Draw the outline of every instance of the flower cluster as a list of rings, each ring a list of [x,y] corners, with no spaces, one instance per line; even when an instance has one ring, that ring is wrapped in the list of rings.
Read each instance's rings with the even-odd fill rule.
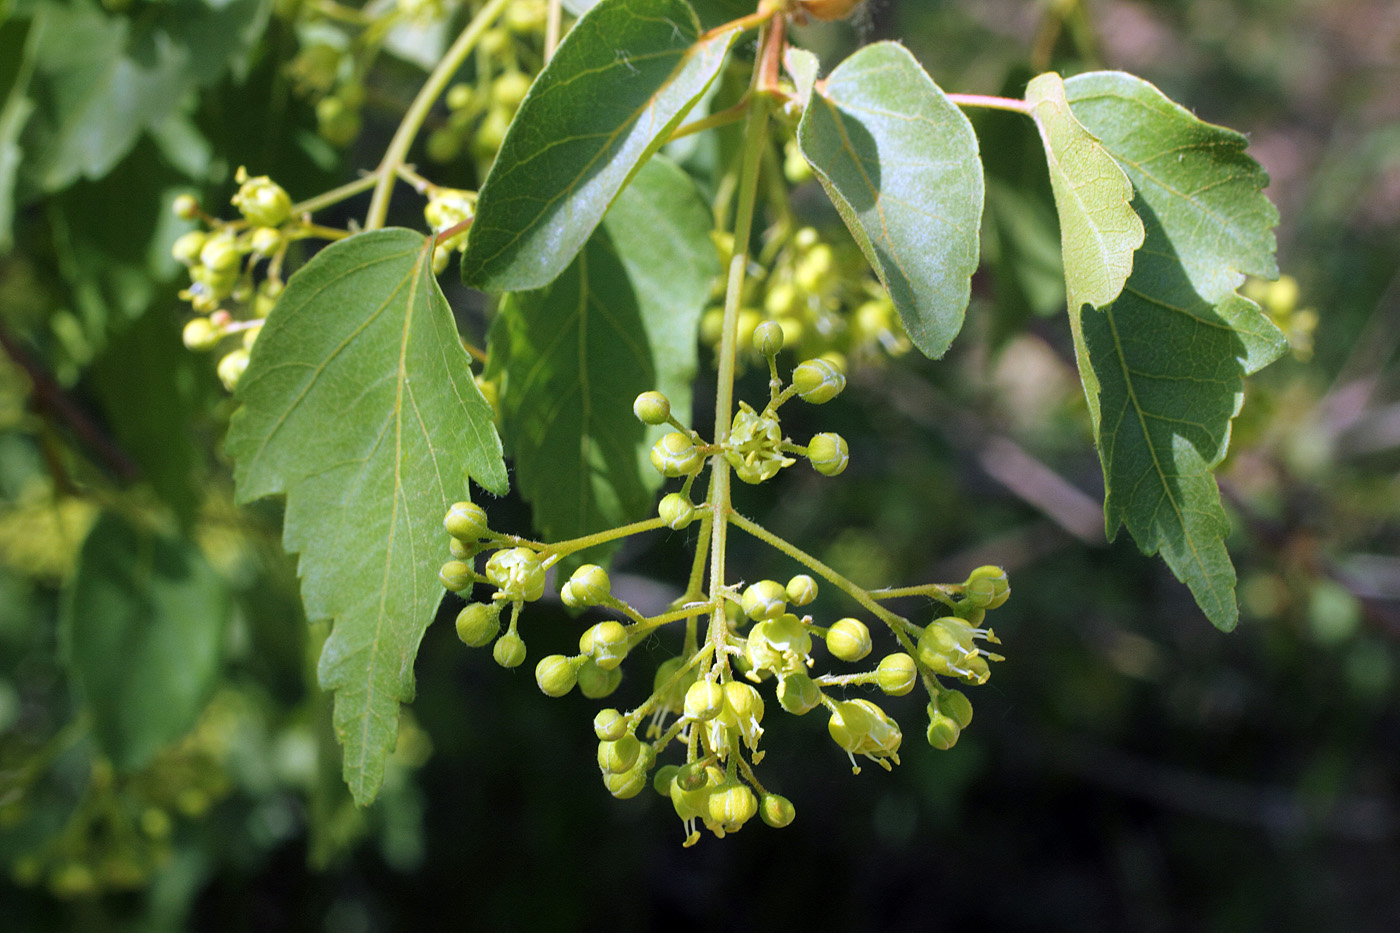
[[[922,684],[928,696],[926,738],[933,748],[950,749],[971,719],[970,701],[939,678],[981,685],[991,674],[987,663],[1001,659],[978,645],[999,642],[983,618],[1010,596],[1006,575],[999,567],[978,567],[964,583],[868,592],[732,511],[723,518],[807,565],[785,582],[766,578],[742,587],[711,581],[708,599],[697,581],[665,611],[649,617],[614,595],[607,571],[591,563],[577,568],[558,590],[561,601],[575,611],[598,607],[614,617],[591,623],[579,637],[577,653],[546,655],[535,666],[536,683],[547,696],[560,697],[576,689],[591,699],[610,696],[622,681],[621,667],[633,649],[666,626],[684,627],[682,650],[656,668],[650,696],[632,710],[605,708],[593,719],[603,784],[617,798],[631,798],[649,786],[670,800],[685,829],[685,845],[695,844],[703,826],[719,838],[738,830],[757,815],[770,826],[784,827],[796,816],[792,802],[764,787],[754,769],[762,760],[766,712],[774,702],[785,714],[800,716],[823,709],[831,738],[858,774],[862,758],[888,770],[898,762],[904,734],[892,715],[870,698],[845,695],[850,688],[875,688],[888,697],[904,697]],[[665,395],[648,391],[637,397],[633,412],[645,425],[672,427],[651,449],[651,463],[663,477],[683,480],[681,489],[662,497],[656,518],[619,530],[613,537],[661,528],[682,529],[699,520],[702,549],[717,518],[709,503],[694,504],[690,494],[697,476],[709,466],[753,483],[764,482],[804,457],[821,473],[838,475],[849,461],[845,441],[836,434],[819,434],[803,447],[784,436],[779,408],[794,395],[816,405],[834,399],[846,385],[840,366],[829,358],[800,362],[786,385],[779,377],[776,358],[786,339],[779,324],[765,321],[753,332],[753,346],[771,367],[770,399],[762,410],[741,403],[727,434],[711,444],[676,419]],[[464,502],[453,505],[444,520],[451,539],[451,558],[440,570],[444,586],[470,597],[475,583],[493,588],[490,598],[470,603],[457,615],[457,633],[468,646],[493,645],[493,656],[505,668],[521,665],[527,653],[518,629],[521,608],[546,592],[546,570],[562,558],[601,540],[599,536],[546,546],[492,531],[480,506]],[[866,616],[821,621],[810,611],[818,597],[818,575],[853,598]],[[922,627],[883,606],[886,598],[932,596],[945,610]],[[888,629],[897,644],[876,661],[870,619]],[[821,659],[861,669],[817,672]],[[490,552],[480,573],[476,559]],[[680,761],[660,763],[673,752]]]
[[[773,322],[781,327],[786,345],[802,360],[834,355],[865,358],[881,352],[900,356],[912,346],[886,293],[868,272],[864,257],[848,236],[837,243],[827,242],[814,227],[800,227],[788,235],[778,230],[768,246],[774,253],[770,270],[749,280],[738,321],[740,344],[744,345],[762,322]],[[722,308],[716,307],[707,311],[701,322],[702,340],[718,347],[723,319]]]
[[[240,186],[231,201],[242,217],[232,222],[205,215],[192,195],[178,198],[173,209],[181,219],[202,221],[201,228],[183,234],[172,246],[172,256],[187,268],[192,283],[180,293],[197,314],[184,327],[183,339],[188,349],[200,351],[224,350],[217,370],[226,387],[232,390],[247,367],[251,347],[284,286],[282,269],[289,244],[316,233],[308,218],[298,214],[286,190],[266,176],[250,177],[242,166],[235,177]],[[237,338],[237,345],[230,349],[227,338]]]

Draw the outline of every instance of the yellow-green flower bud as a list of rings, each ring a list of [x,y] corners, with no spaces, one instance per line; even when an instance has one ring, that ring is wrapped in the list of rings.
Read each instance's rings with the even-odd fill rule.
[[[717,683],[707,680],[699,680],[687,690],[683,704],[683,713],[687,718],[697,721],[708,721],[719,715],[723,709],[725,697],[724,689]]]
[[[601,741],[598,746],[597,759],[600,769],[607,773],[617,774],[629,770],[636,764],[642,749],[642,744],[635,735],[625,734],[620,739],[613,741]]]
[[[571,691],[577,682],[575,668],[565,656],[556,654],[545,657],[537,664],[535,673],[537,684],[543,693],[551,697],[562,697]]]
[[[937,695],[936,701],[938,709],[956,721],[960,728],[967,728],[971,723],[973,716],[973,708],[971,702],[962,692],[955,690],[946,690]]]
[[[580,651],[584,654],[590,655],[594,663],[604,670],[611,670],[619,665],[627,653],[629,636],[624,626],[617,621],[607,620],[591,627],[583,633],[580,639]]]
[[[202,250],[208,239],[208,235],[201,231],[196,230],[188,232],[177,238],[172,246],[171,255],[178,262],[187,267],[193,267],[200,264]]]
[[[808,458],[815,471],[827,476],[837,476],[847,468],[849,461],[849,450],[846,442],[840,435],[833,433],[822,433],[813,437],[808,446]]]
[[[665,395],[657,391],[647,391],[638,395],[634,402],[634,414],[642,423],[655,426],[667,423],[671,413],[670,403]]]
[[[605,786],[615,798],[624,800],[634,797],[642,791],[648,784],[648,776],[647,769],[640,764],[622,773],[605,773],[603,779]]]
[[[833,624],[828,630],[826,638],[827,647],[831,654],[840,660],[848,662],[858,661],[867,656],[872,649],[872,642],[869,630],[865,624],[854,618],[845,618]]]
[[[223,332],[206,317],[200,316],[191,319],[183,328],[182,337],[185,346],[192,351],[202,351],[211,349],[223,338]]]
[[[501,667],[509,669],[517,667],[524,662],[526,655],[526,646],[518,634],[513,631],[508,631],[497,639],[493,649],[493,658]]]
[[[797,366],[793,372],[792,383],[800,397],[811,404],[823,404],[832,400],[844,390],[847,378],[832,360],[821,358],[805,361]]]
[[[761,354],[766,357],[774,357],[782,350],[784,343],[784,335],[781,325],[774,321],[765,321],[755,328],[753,336],[753,347]]]
[[[472,603],[459,612],[455,623],[456,631],[460,640],[469,647],[482,647],[496,638],[500,631],[499,619],[501,603],[484,604],[480,603]]]
[[[321,99],[316,106],[316,113],[319,133],[327,142],[337,146],[347,145],[354,140],[360,131],[362,121],[357,107],[352,107],[340,97],[332,95]]]
[[[177,218],[184,220],[192,220],[197,218],[200,212],[199,203],[195,197],[189,194],[181,194],[175,198],[172,204],[172,211]]]
[[[743,593],[741,604],[744,614],[754,621],[762,621],[779,618],[786,613],[786,588],[775,580],[762,580],[748,587]]]
[[[518,108],[528,92],[531,83],[529,77],[518,71],[507,71],[498,76],[493,83],[491,89],[493,101],[501,107],[513,111]]]
[[[468,501],[453,503],[444,518],[444,527],[453,538],[466,542],[475,542],[486,536],[488,528],[487,515],[480,506]]]
[[[680,769],[678,765],[671,764],[663,766],[657,770],[653,779],[653,788],[659,795],[669,798],[672,784]]]
[[[926,732],[926,739],[933,748],[940,750],[948,750],[956,744],[960,735],[961,729],[955,720],[935,708],[930,715],[930,722]]]
[[[696,513],[696,509],[693,503],[685,496],[679,493],[670,493],[663,497],[658,507],[658,513],[667,527],[673,530],[681,530],[689,526],[694,520]]]
[[[249,363],[249,354],[247,349],[240,347],[225,355],[217,366],[217,374],[227,390],[234,391]]]
[[[769,826],[775,828],[783,828],[791,824],[795,818],[795,808],[791,801],[780,795],[769,793],[764,795],[760,802],[759,811],[764,822]]]
[[[754,671],[766,671],[779,676],[788,673],[803,672],[810,661],[811,636],[808,630],[794,614],[786,613],[778,618],[757,623],[750,630],[745,648],[745,657]],[[750,674],[749,679],[756,679]]]
[[[443,564],[438,577],[445,588],[455,593],[470,589],[474,581],[474,573],[471,564],[460,560],[452,560]]]
[[[901,652],[891,654],[882,659],[877,668],[877,684],[884,693],[893,696],[903,696],[912,691],[918,680],[918,671],[915,659],[906,653]]]
[[[964,586],[964,596],[980,609],[989,610],[999,608],[1009,597],[1009,583],[1005,571],[999,567],[987,565],[975,569],[969,576]]]
[[[729,681],[723,685],[725,700],[721,718],[726,726],[738,729],[746,744],[752,749],[756,747],[763,730],[760,725],[765,711],[765,705],[761,696],[755,688],[746,683],[738,681]]]
[[[474,101],[474,91],[471,85],[463,83],[457,83],[449,87],[445,99],[446,105],[452,110],[462,110],[471,106]]]
[[[777,685],[777,695],[780,706],[786,711],[795,715],[804,715],[819,705],[822,693],[817,684],[806,674],[798,672],[783,675]]]
[[[694,667],[690,667],[674,684],[669,683],[685,665],[685,659],[681,657],[674,657],[660,663],[654,676],[653,691],[657,696],[659,707],[673,713],[682,713],[685,695],[690,686],[697,681],[698,674]]]
[[[251,233],[248,240],[249,249],[256,256],[266,258],[275,254],[281,247],[284,241],[282,235],[277,229],[270,227],[257,227]]]
[[[808,605],[814,601],[817,595],[818,589],[816,581],[810,576],[805,574],[799,574],[789,580],[785,589],[787,600],[790,604],[799,607]]]
[[[670,432],[657,441],[651,450],[650,459],[655,469],[666,477],[680,477],[698,472],[703,463],[703,454],[694,444],[690,436],[680,432]]]
[[[628,719],[615,708],[606,708],[595,714],[594,725],[595,734],[600,741],[616,741],[627,733]]]
[[[566,605],[573,609],[599,605],[610,597],[610,580],[604,568],[594,564],[586,564],[577,568],[561,591],[561,597]]]
[[[267,176],[247,178],[245,170],[239,168],[239,175],[244,179],[232,202],[251,225],[259,227],[278,227],[291,216],[293,204],[287,192]]]
[[[485,575],[488,581],[499,588],[506,599],[513,601],[535,601],[543,595],[546,579],[546,575],[538,554],[527,548],[512,548],[498,551],[491,556],[485,567]]]
[[[590,658],[578,670],[577,679],[580,692],[589,699],[600,699],[613,693],[621,683],[622,673],[618,668],[602,669]]]
[[[707,801],[707,811],[710,818],[718,827],[716,831],[717,835],[737,831],[758,812],[758,802],[752,791],[746,784],[735,782],[714,788]]]
[[[234,235],[226,233],[220,233],[207,237],[200,251],[198,263],[214,273],[226,273],[237,269],[241,262],[242,254],[238,247]]]

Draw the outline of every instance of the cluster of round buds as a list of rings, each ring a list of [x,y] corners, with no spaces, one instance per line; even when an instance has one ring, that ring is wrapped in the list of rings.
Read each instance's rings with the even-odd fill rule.
[[[235,177],[240,186],[231,201],[242,217],[236,221],[221,221],[203,214],[193,196],[184,195],[174,201],[174,213],[183,220],[203,220],[206,228],[188,231],[172,245],[172,256],[187,268],[192,284],[180,293],[196,313],[183,330],[184,344],[193,351],[223,350],[217,370],[226,387],[232,391],[248,364],[249,353],[263,323],[283,289],[281,267],[288,243],[306,235],[305,221],[295,215],[292,200],[285,190],[266,176],[250,177],[242,166]],[[257,282],[256,267],[266,260],[265,275]],[[225,341],[236,336],[238,344],[230,348]]]
[[[470,596],[476,583],[485,583],[496,588],[489,602],[471,602],[460,611],[456,620],[456,630],[461,641],[472,648],[494,643],[493,656],[502,667],[518,667],[526,658],[526,647],[518,632],[518,619],[523,603],[539,600],[544,594],[549,560],[533,547],[507,546],[503,536],[490,530],[484,509],[472,502],[457,502],[450,507],[444,519],[444,526],[451,537],[450,558],[440,568],[439,579],[448,590]],[[476,572],[475,559],[481,551],[494,548],[481,573]],[[505,633],[501,632],[501,613],[510,605],[510,618]],[[572,679],[564,693],[574,685]]]
[[[763,289],[762,299],[740,309],[738,322],[740,346],[745,346],[763,323],[772,323],[782,329],[786,345],[802,360],[833,354],[864,358],[880,352],[891,355],[906,353],[912,345],[887,294],[870,272],[867,262],[853,241],[844,236],[839,245],[825,240],[814,228],[806,227],[792,231],[780,230],[778,236],[787,237],[766,277],[753,280],[752,289]],[[708,310],[701,320],[701,340],[717,347],[722,333],[723,310],[717,306]],[[810,168],[794,144],[788,147],[784,171],[795,185],[811,178]]]
[[[847,442],[837,433],[825,432],[815,435],[806,447],[794,444],[784,434],[778,409],[794,395],[812,404],[826,404],[842,392],[847,382],[838,358],[823,358],[801,362],[793,371],[791,383],[784,390],[777,374],[776,357],[786,343],[781,328],[770,322],[757,329],[751,337],[754,345],[768,360],[772,374],[770,401],[761,411],[741,400],[726,437],[718,446],[706,446],[695,431],[689,430],[673,417],[669,400],[658,391],[640,393],[634,403],[634,414],[649,427],[670,424],[675,429],[658,438],[649,454],[654,468],[664,477],[686,479],[683,491],[663,498],[659,511],[667,526],[677,530],[688,526],[697,512],[688,495],[690,485],[705,466],[707,456],[719,451],[741,481],[755,485],[774,478],[781,470],[796,463],[796,456],[806,457],[816,471],[831,477],[842,473],[850,462]]]
[[[484,165],[493,161],[510,124],[531,86],[529,72],[543,63],[535,50],[546,22],[546,0],[517,0],[508,6],[498,26],[486,31],[480,39],[477,77],[474,83],[458,83],[449,87],[445,97],[448,113],[445,123],[431,132],[425,142],[428,159],[441,163],[453,161],[467,150]]]
[[[457,189],[435,187],[429,190],[429,198],[424,210],[425,221],[436,236],[454,228],[461,228],[450,236],[439,240],[435,245],[432,258],[432,267],[435,274],[440,274],[446,269],[453,251],[465,249],[468,233],[464,225],[475,217],[475,193]]]

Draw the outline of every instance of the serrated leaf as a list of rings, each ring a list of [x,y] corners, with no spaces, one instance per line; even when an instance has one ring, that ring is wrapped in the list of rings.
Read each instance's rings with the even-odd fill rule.
[[[857,51],[816,87],[798,129],[799,146],[888,292],[914,344],[929,357],[941,357],[959,331],[970,296],[970,278],[978,267],[979,233],[984,191],[976,137],[966,117],[936,86],[908,51],[895,43],[875,43]]]
[[[648,461],[649,446],[666,428],[646,429],[631,412],[637,394],[657,388],[671,399],[673,412],[683,423],[689,419],[691,386],[696,366],[696,330],[720,264],[710,239],[710,214],[689,176],[659,156],[651,160],[614,204],[599,228],[565,272],[545,289],[508,295],[491,333],[491,373],[502,378],[500,394],[506,446],[515,460],[517,485],[534,509],[536,526],[551,540],[568,539],[645,518],[661,480]]]
[[[1124,524],[1145,553],[1160,553],[1214,624],[1228,631],[1238,622],[1234,570],[1223,542],[1229,527],[1211,471],[1227,453],[1231,421],[1243,402],[1243,378],[1285,352],[1287,340],[1254,303],[1234,293],[1244,271],[1267,274],[1274,270],[1272,227],[1278,216],[1261,191],[1268,178],[1246,154],[1240,134],[1201,122],[1136,77],[1113,73],[1081,76],[1067,83],[1069,104],[1132,180],[1147,237],[1120,297],[1101,309],[1071,307],[1081,371],[1094,420],[1106,489],[1105,513],[1110,535]]]
[[[140,18],[110,15],[89,0],[76,0],[67,4],[44,4],[36,21],[40,36],[36,54],[35,95],[42,105],[25,135],[26,162],[34,187],[44,192],[58,191],[81,177],[99,179],[129,152],[146,129],[156,126],[186,105],[189,91],[214,84],[248,50],[261,32],[271,5],[264,0],[215,0],[157,5]]]
[[[1205,300],[1215,300],[1236,290],[1246,273],[1268,278],[1277,278],[1275,228],[1279,218],[1277,210],[1263,193],[1269,178],[1260,165],[1246,153],[1247,139],[1237,132],[1201,121],[1144,80],[1121,72],[1093,72],[1065,81],[1065,93],[1076,117],[1090,130],[1131,180],[1138,197],[1155,213],[1193,287]]]
[[[703,40],[700,21],[685,0],[602,0],[573,27],[531,89],[514,120],[482,189],[462,265],[463,282],[488,291],[529,290],[547,285],[572,261],[632,174],[665,140],[716,77],[734,35],[732,31]]]
[[[225,627],[232,603],[224,583],[191,542],[140,529],[111,513],[100,516],[85,540],[59,622],[67,665],[99,746],[119,770],[128,771],[144,767],[161,747],[181,736],[194,724],[218,676]]]
[[[236,462],[237,497],[243,502],[274,494],[285,494],[284,546],[300,554],[299,571],[308,618],[335,620],[317,669],[322,687],[335,691],[334,722],[345,753],[343,774],[356,801],[365,805],[375,797],[396,738],[400,704],[414,696],[413,665],[420,641],[443,593],[437,574],[446,547],[441,522],[448,504],[466,497],[469,477],[493,492],[504,493],[507,481],[491,410],[475,384],[449,308],[431,271],[432,242],[410,230],[383,230],[357,235],[325,248],[291,278],[260,336],[237,392],[242,405],[231,422],[227,447]]]
[[[1066,100],[1064,83],[1058,74],[1046,73],[1032,79],[1025,94],[1044,145],[1059,219],[1066,286],[1072,310],[1087,303],[1099,308],[1116,299],[1133,268],[1133,253],[1144,243],[1143,224],[1131,206],[1133,185],[1098,139],[1079,122]]]

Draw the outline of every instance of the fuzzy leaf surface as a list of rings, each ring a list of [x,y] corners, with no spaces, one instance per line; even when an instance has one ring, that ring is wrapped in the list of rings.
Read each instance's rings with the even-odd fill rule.
[[[658,149],[716,77],[734,36],[733,30],[705,40],[696,14],[684,0],[602,0],[576,23],[525,98],[481,191],[461,269],[464,283],[492,292],[535,289],[548,284],[573,260],[618,194],[643,162]]]
[[[1133,254],[1144,242],[1144,225],[1130,204],[1133,197],[1133,184],[1099,140],[1079,122],[1066,99],[1064,83],[1058,74],[1048,73],[1033,78],[1025,93],[1045,149],[1060,226],[1063,261],[1070,307],[1075,310],[1086,303],[1100,308],[1117,298],[1133,268]]]
[[[799,146],[890,295],[913,342],[929,357],[941,357],[961,327],[970,295],[970,278],[978,267],[979,231],[984,195],[977,140],[970,123],[903,46],[888,42],[868,45],[849,57],[814,91],[798,130]]]
[[[671,400],[673,414],[684,423],[689,420],[691,385],[696,367],[696,330],[719,265],[710,237],[711,214],[687,174],[660,156],[651,160],[618,199],[582,251],[559,278],[544,289],[509,294],[491,333],[491,373],[502,378],[500,393],[506,447],[515,460],[517,485],[534,508],[536,525],[549,540],[569,539],[646,518],[661,479],[649,462],[649,446],[669,428],[642,426],[631,409],[637,394],[657,388]]]
[[[507,480],[490,408],[476,386],[449,308],[431,271],[431,241],[412,231],[391,229],[357,235],[328,246],[292,277],[260,336],[236,395],[242,404],[232,421],[226,448],[236,461],[237,496],[242,503],[273,494],[285,494],[284,547],[297,554],[307,618],[334,620],[317,670],[322,687],[335,692],[334,723],[345,753],[343,774],[356,801],[364,805],[375,797],[398,732],[399,704],[413,699],[413,665],[421,638],[443,594],[437,575],[446,546],[441,520],[449,504],[467,497],[469,477],[493,492],[504,493]]]
[[[180,737],[194,724],[216,680],[220,666],[225,627],[233,603],[224,582],[190,541],[156,534],[109,513],[99,517],[84,542],[59,622],[66,658],[77,692],[91,719],[94,739],[119,771],[137,770],[148,764],[162,746]]]
[[[758,0],[689,0],[690,4],[697,14],[704,29],[716,28],[726,23],[752,13],[757,9]],[[581,16],[598,4],[600,0],[563,0],[563,7],[575,16]]]
[[[1243,379],[1287,350],[1285,337],[1254,303],[1234,293],[1245,272],[1273,275],[1275,210],[1262,193],[1268,177],[1245,153],[1241,135],[1200,121],[1141,80],[1117,73],[1098,73],[1067,81],[1068,101],[1080,119],[1131,179],[1147,236],[1120,296],[1101,308],[1071,306],[1081,370],[1095,424],[1106,489],[1105,513],[1110,536],[1124,524],[1145,553],[1160,553],[1212,622],[1226,631],[1236,625],[1235,573],[1223,543],[1229,527],[1211,470],[1225,458],[1232,420],[1243,402]]]

